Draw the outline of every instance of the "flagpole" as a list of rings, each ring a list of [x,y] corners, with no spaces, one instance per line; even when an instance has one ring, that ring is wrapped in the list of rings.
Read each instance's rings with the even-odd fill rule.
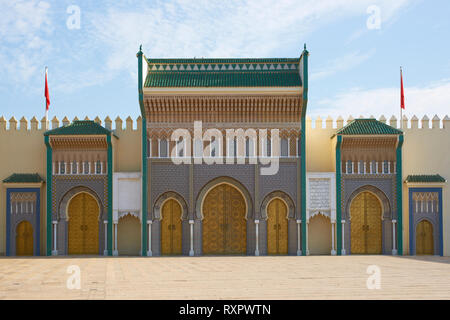
[[[48,122],[48,115],[47,102],[45,99],[45,110],[46,110],[45,114],[46,122]],[[47,85],[47,84],[48,78],[47,80],[48,69],[46,65],[45,70],[45,85]]]
[[[400,129],[403,130],[403,121],[402,112],[403,108],[401,103],[400,110]],[[400,65],[401,81],[401,87],[402,85],[402,68]]]

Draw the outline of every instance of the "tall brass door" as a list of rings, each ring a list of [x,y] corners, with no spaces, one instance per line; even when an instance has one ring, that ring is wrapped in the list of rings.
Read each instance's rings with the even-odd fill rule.
[[[433,227],[430,222],[426,220],[422,220],[417,226],[416,235],[416,255],[434,255],[434,246]]]
[[[33,256],[33,228],[30,222],[26,221],[23,221],[18,224],[16,231],[16,256]]]
[[[99,208],[97,202],[91,195],[84,193],[80,193],[71,200],[69,204],[68,211],[69,218],[68,225],[68,253],[76,255],[83,254],[99,254]]]
[[[267,226],[267,237],[268,255],[286,255],[288,252],[288,230],[287,209],[285,205],[282,200],[278,199],[273,199],[269,204],[267,210],[268,217]]]
[[[246,209],[245,202],[241,194],[233,187],[227,184],[223,184],[216,187],[208,193],[204,201],[203,208],[203,254],[246,254],[246,228],[245,211]]]
[[[380,202],[374,195],[368,192],[363,192],[356,197],[353,201],[350,209],[351,219],[351,254],[382,254],[382,231],[381,208]]]
[[[178,255],[182,253],[182,230],[181,211],[181,207],[178,202],[170,198],[164,205],[162,209],[161,234],[161,254],[166,255]]]

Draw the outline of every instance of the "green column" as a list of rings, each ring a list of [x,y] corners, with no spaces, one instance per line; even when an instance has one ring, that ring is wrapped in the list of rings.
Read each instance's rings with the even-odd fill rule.
[[[144,116],[142,119],[142,256],[146,256],[148,250],[147,246],[148,242],[147,227],[147,128],[146,119]]]
[[[50,256],[52,252],[52,150],[51,146],[49,142],[49,136],[45,136],[45,142],[47,149],[47,179],[46,184],[47,182],[46,189],[46,213],[47,211],[46,218],[46,256]]]
[[[398,255],[403,255],[403,219],[402,212],[403,214],[402,205],[402,147],[404,140],[403,134],[400,134],[398,144],[396,152],[396,160],[397,182],[396,180],[397,186],[397,235]]]
[[[337,137],[336,152],[336,231],[337,255],[341,255],[342,247],[342,226],[341,219],[342,221],[341,204],[341,152],[342,136],[338,135]]]
[[[147,245],[148,241],[147,228],[147,127],[145,110],[144,106],[143,91],[143,60],[144,58],[141,45],[139,52],[137,53],[138,63],[138,87],[139,103],[141,112],[142,120],[142,157],[141,161],[142,171],[142,256],[146,256],[148,250]]]
[[[306,242],[307,240],[306,235],[307,231],[306,214],[306,150],[306,129],[305,122],[307,108],[308,96],[308,59],[309,53],[306,49],[306,44],[305,48],[302,54],[303,68],[303,76],[302,74],[303,86],[301,124],[301,131],[300,135],[301,151],[300,158],[301,156],[301,201],[302,239],[302,255],[306,255]]]
[[[113,200],[112,202],[113,194],[113,161],[112,152],[111,133],[107,136],[107,140],[108,150],[107,152],[108,162],[108,216],[107,242],[108,255],[112,257],[112,250],[113,244],[112,246],[113,238],[112,236],[113,232]]]

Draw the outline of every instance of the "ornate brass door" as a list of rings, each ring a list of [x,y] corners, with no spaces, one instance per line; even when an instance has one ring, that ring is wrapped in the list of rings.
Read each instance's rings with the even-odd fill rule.
[[[430,222],[426,220],[422,220],[417,226],[416,233],[416,255],[434,255],[434,244],[433,227]]]
[[[288,255],[288,230],[287,209],[285,205],[282,200],[278,199],[273,199],[269,204],[267,208],[268,219],[267,224],[267,237],[268,255]]]
[[[223,184],[216,187],[208,193],[203,204],[203,254],[246,254],[246,228],[245,211],[246,209],[245,202],[241,194],[233,187],[227,184]]]
[[[84,254],[99,254],[99,208],[95,199],[91,195],[84,193],[80,193],[73,198],[70,202],[68,208],[69,221],[68,222],[68,253],[77,255]]]
[[[177,201],[170,199],[164,205],[162,209],[161,232],[161,254],[166,255],[178,255],[182,253],[182,230],[181,211],[181,207]]]
[[[368,192],[361,192],[353,201],[350,209],[351,219],[351,254],[382,254],[382,233],[381,206],[379,200],[372,194]]]
[[[16,231],[16,256],[33,256],[33,228],[30,222],[26,221],[23,221],[18,224]]]

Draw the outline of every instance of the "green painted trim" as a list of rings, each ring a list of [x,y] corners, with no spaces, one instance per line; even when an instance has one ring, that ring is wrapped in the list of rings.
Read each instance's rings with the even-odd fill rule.
[[[142,117],[144,118],[145,116],[145,111],[143,97],[143,73],[142,75],[143,69],[143,57],[142,46],[137,54],[138,62],[138,85],[139,103]]]
[[[342,217],[341,209],[341,152],[342,136],[338,135],[337,137],[336,152],[336,231],[337,255],[341,255],[342,247],[342,225],[341,221]]]
[[[139,103],[141,112],[142,120],[142,176],[142,240],[142,256],[147,256],[147,252],[148,250],[147,245],[148,241],[147,228],[147,168],[148,165],[147,161],[147,126],[145,110],[144,104],[143,87],[143,73],[142,75],[143,67],[143,60],[142,45],[137,55],[138,59],[138,87]],[[146,58],[146,64],[148,61]]]
[[[113,203],[112,199],[113,195],[113,156],[111,139],[111,135],[108,135],[107,138],[108,152],[107,150],[108,164],[108,218],[107,241],[107,245],[108,255],[112,257],[113,229]]]
[[[302,76],[303,88],[301,118],[301,204],[302,236],[302,255],[306,255],[307,228],[306,217],[306,150],[306,120],[305,122],[307,108],[308,96],[308,59],[309,53],[306,49],[306,44],[305,49],[302,54],[301,59],[303,62],[303,78]]]
[[[147,160],[147,128],[146,119],[144,116],[142,119],[142,256],[147,256],[147,252],[148,250],[147,245],[148,241],[147,228]]]
[[[398,145],[396,150],[397,154],[396,155],[397,159],[396,163],[397,179],[397,239],[398,255],[403,255],[403,219],[402,212],[403,214],[402,195],[402,154],[402,147],[404,140],[404,135],[399,135]]]
[[[52,251],[52,148],[49,142],[49,137],[45,135],[45,144],[47,148],[47,187],[46,193],[47,198],[46,203],[47,210],[46,219],[46,255],[51,257]]]

